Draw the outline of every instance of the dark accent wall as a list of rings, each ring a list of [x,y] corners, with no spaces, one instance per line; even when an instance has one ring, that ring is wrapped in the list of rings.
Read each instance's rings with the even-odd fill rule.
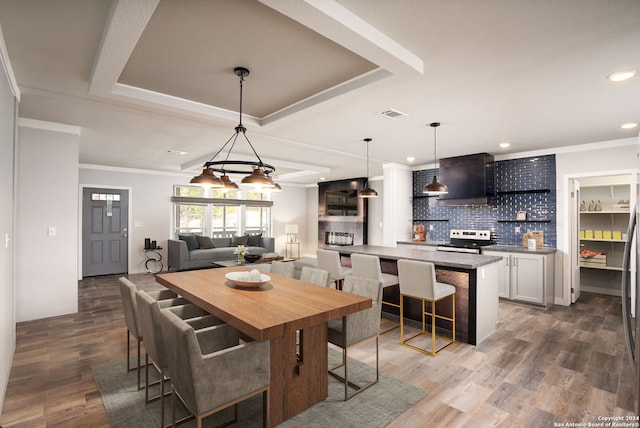
[[[325,239],[329,232],[334,232],[338,234],[353,234],[353,245],[362,245],[367,243],[367,198],[357,198],[357,192],[364,187],[367,178],[356,178],[352,179],[341,180],[318,183],[318,248],[326,246]],[[334,200],[327,204],[328,198],[339,199],[339,195],[344,195],[345,200],[342,204]],[[340,209],[345,214],[356,214],[354,215],[341,215]],[[357,208],[357,213],[353,208],[354,202]]]
[[[448,241],[450,229],[490,229],[495,235],[497,243],[501,245],[521,245],[522,234],[530,230],[542,230],[544,234],[544,244],[548,247],[556,247],[556,178],[555,155],[547,155],[510,160],[497,161],[495,167],[496,206],[440,206],[435,197],[426,197],[422,192],[423,187],[431,182],[438,169],[413,171],[413,225],[424,225],[431,240]],[[526,221],[516,221],[516,212],[520,210],[526,211]],[[516,227],[520,227],[520,232],[516,232]],[[429,230],[432,225],[434,230]]]

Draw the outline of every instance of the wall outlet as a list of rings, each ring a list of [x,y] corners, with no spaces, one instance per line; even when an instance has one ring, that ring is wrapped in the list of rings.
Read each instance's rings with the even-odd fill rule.
[[[434,225],[429,225],[429,231],[433,231],[434,229]]]
[[[515,233],[520,233],[520,226],[515,226]]]
[[[56,227],[50,227],[52,226],[48,227],[47,236],[50,237],[55,237],[56,235]]]

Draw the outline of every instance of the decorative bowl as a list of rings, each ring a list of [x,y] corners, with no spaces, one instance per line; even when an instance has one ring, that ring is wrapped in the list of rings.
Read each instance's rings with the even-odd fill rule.
[[[260,273],[260,281],[245,281],[247,271],[237,271],[235,272],[229,272],[225,274],[226,279],[235,285],[239,287],[252,288],[257,288],[271,280],[271,277],[265,274]]]
[[[244,257],[245,261],[249,263],[254,263],[258,261],[262,256],[259,254],[245,254]]]

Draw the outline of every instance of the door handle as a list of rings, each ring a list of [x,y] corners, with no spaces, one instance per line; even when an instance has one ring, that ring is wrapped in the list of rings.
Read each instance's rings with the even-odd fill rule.
[[[128,230],[127,228],[123,228],[122,234],[123,234],[122,236],[126,238],[127,236],[128,238]]]

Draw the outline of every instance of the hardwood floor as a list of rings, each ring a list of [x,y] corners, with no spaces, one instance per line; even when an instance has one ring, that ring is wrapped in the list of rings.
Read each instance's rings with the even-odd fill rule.
[[[428,395],[389,426],[394,427],[478,427],[553,427],[555,423],[598,423],[598,416],[631,416],[633,379],[624,342],[619,298],[595,294],[583,293],[578,303],[570,307],[554,307],[548,311],[508,302],[501,302],[498,331],[478,346],[456,343],[434,358],[399,345],[398,329],[383,335],[380,340],[380,366],[381,370],[427,391]],[[79,282],[79,310],[77,314],[21,323],[17,327],[17,345],[0,423],[1,427],[107,427],[108,420],[92,375],[91,366],[126,356],[126,331],[116,276],[83,280]],[[367,341],[349,350],[350,356],[374,365],[373,341]],[[129,275],[131,280],[146,290],[159,288],[152,275]]]

